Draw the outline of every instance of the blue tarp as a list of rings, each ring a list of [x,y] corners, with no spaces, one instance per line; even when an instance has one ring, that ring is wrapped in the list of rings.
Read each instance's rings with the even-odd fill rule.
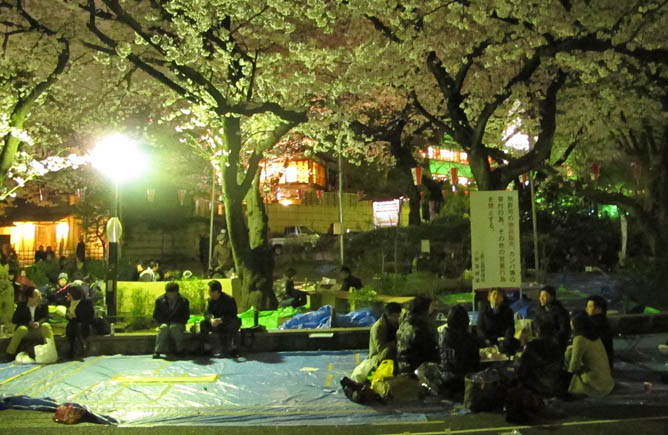
[[[364,308],[359,310],[353,311],[346,314],[336,314],[336,318],[335,327],[365,327],[373,325],[378,318],[374,313],[373,309],[369,308]]]
[[[338,382],[366,357],[366,352],[352,351],[328,352],[294,352],[249,354],[245,361],[218,358],[189,361],[172,361],[153,359],[149,356],[108,356],[88,357],[82,362],[77,361],[40,366],[38,370],[29,371],[2,385],[2,395],[6,397],[23,395],[32,398],[51,398],[54,403],[76,402],[85,405],[97,414],[110,416],[124,425],[329,425],[364,424],[403,421],[427,421],[427,416],[446,417],[454,406],[452,402],[417,403],[413,405],[368,407],[349,401],[343,393]],[[194,382],[198,378],[217,375],[216,380]],[[2,376],[4,364],[0,364],[0,382],[7,381]],[[194,377],[192,382],[178,380],[185,376]]]
[[[10,363],[0,364],[0,395],[16,405],[14,396],[26,396],[20,400],[37,400],[30,405],[37,409],[57,403],[80,403],[99,415],[109,416],[124,425],[320,425],[373,424],[402,421],[407,422],[445,418],[462,410],[461,405],[444,399],[408,404],[369,407],[350,402],[341,391],[339,379],[349,375],[355,366],[366,357],[366,352],[351,350],[326,352],[292,352],[248,354],[247,360],[213,359],[197,359],[193,361],[173,361],[153,359],[149,356],[100,356],[87,358],[82,362],[76,361],[40,366],[33,365],[17,366]],[[668,341],[668,334],[615,338],[616,360],[614,373],[616,386],[611,395],[602,399],[586,399],[573,402],[556,402],[556,406],[580,411],[584,408],[621,404],[664,403],[668,398],[668,385],[661,383],[661,374],[667,371],[668,357],[658,352],[657,345]],[[645,393],[645,381],[653,384],[651,393]],[[214,374],[216,379],[196,381]],[[184,376],[194,377],[190,383]]]
[[[332,328],[332,307],[329,305],[325,305],[314,311],[296,315],[282,324],[279,329],[315,329]]]

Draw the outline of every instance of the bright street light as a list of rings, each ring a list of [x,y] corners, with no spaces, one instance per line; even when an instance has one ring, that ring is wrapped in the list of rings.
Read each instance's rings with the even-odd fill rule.
[[[107,313],[111,321],[115,320],[117,314],[116,305],[118,266],[118,243],[122,233],[119,209],[119,183],[135,178],[141,173],[146,164],[146,157],[138,148],[136,144],[125,136],[117,133],[105,137],[99,142],[89,155],[90,160],[93,166],[113,181],[115,190],[114,202],[112,215],[107,224],[107,238],[109,243],[108,258],[109,271],[106,282],[107,288]]]
[[[131,179],[136,177],[142,172],[146,165],[146,157],[139,149],[136,144],[125,136],[117,133],[107,136],[100,141],[93,150],[89,156],[94,167],[104,174],[109,177],[117,184]]]

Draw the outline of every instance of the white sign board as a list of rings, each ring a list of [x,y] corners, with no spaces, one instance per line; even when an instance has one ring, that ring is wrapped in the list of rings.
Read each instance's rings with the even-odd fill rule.
[[[373,221],[375,226],[377,227],[398,226],[401,208],[401,200],[397,199],[392,201],[377,201],[373,202]]]
[[[471,207],[471,234],[473,289],[520,287],[521,279],[519,217],[518,196],[518,191],[476,191],[471,193],[470,199]]]

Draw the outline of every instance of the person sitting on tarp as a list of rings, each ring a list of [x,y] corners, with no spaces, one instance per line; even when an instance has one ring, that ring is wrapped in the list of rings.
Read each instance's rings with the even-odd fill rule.
[[[208,341],[209,335],[211,334],[217,337],[221,346],[221,353],[230,355],[234,358],[238,357],[239,353],[237,345],[238,341],[239,329],[241,325],[241,321],[237,316],[237,306],[234,298],[222,292],[222,287],[220,282],[216,280],[212,280],[208,282],[209,290],[209,298],[205,314],[205,319],[200,323],[201,340],[204,353],[211,353],[212,348]]]
[[[490,290],[487,300],[481,302],[476,328],[476,332],[484,347],[497,345],[503,353],[514,354],[519,346],[519,342],[514,337],[515,330],[514,325],[514,316],[512,310],[505,300],[504,294],[498,287]]]
[[[539,333],[539,337],[550,340],[559,348],[559,353],[563,355],[570,338],[570,324],[569,313],[556,298],[556,289],[551,286],[546,286],[539,292],[539,300],[540,306],[537,311],[534,321],[535,328]]]
[[[360,363],[352,372],[351,377],[355,382],[362,383],[366,381],[367,377],[383,360],[387,359],[396,360],[396,334],[402,309],[401,305],[395,302],[386,304],[384,312],[381,316],[372,326],[370,331],[369,346],[369,352],[367,358]]]
[[[339,278],[341,282],[340,290],[345,291],[349,291],[351,288],[356,289],[361,289],[363,286],[362,281],[357,277],[353,275],[350,268],[346,266],[342,266],[339,273]]]
[[[36,289],[31,287],[27,289],[28,301],[19,302],[13,315],[12,321],[16,326],[10,342],[6,350],[7,361],[12,361],[16,358],[16,353],[21,342],[25,338],[36,340],[43,342],[47,339],[54,339],[51,326],[48,322],[48,304],[42,302],[41,293]]]
[[[448,392],[459,392],[464,390],[464,384],[465,376],[469,373],[478,371],[480,367],[480,353],[477,339],[469,330],[469,317],[465,308],[460,305],[455,305],[450,310],[447,317],[447,326],[439,335],[440,362],[439,367],[441,372],[442,386]]]
[[[172,281],[165,284],[165,293],[156,299],[153,314],[153,319],[158,323],[159,328],[153,355],[153,358],[160,358],[161,354],[166,354],[170,338],[174,342],[176,354],[180,356],[184,354],[185,348],[185,325],[190,317],[189,300],[179,293],[179,287],[178,283]]]
[[[276,287],[277,289],[277,298],[281,307],[291,306],[295,308],[305,305],[307,301],[306,294],[303,292],[295,289],[294,281],[293,279],[296,274],[296,270],[293,268],[288,268],[284,273],[283,277]]]
[[[397,331],[397,353],[398,373],[406,373],[413,374],[420,365],[425,362],[439,362],[438,341],[436,330],[429,317],[432,309],[432,300],[423,296],[417,296],[413,299],[409,311],[403,316]]]
[[[585,395],[600,398],[610,393],[614,387],[614,380],[611,375],[607,354],[604,346],[597,334],[594,326],[589,316],[583,311],[572,314],[571,321],[573,332],[573,344],[566,349],[565,358],[567,370],[572,375],[568,389],[569,393],[575,395]]]
[[[589,315],[595,330],[602,342],[606,350],[611,371],[614,368],[614,360],[613,336],[607,317],[607,301],[601,295],[592,295],[587,300],[585,311]]]
[[[94,310],[93,303],[85,297],[83,287],[76,285],[69,285],[66,296],[67,302],[67,306],[66,317],[68,321],[66,328],[66,336],[70,344],[69,355],[69,359],[74,359],[78,353],[82,358],[86,354],[88,346],[87,341],[94,318]]]

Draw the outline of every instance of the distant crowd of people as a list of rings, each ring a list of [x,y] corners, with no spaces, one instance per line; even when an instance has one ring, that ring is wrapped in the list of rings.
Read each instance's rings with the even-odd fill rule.
[[[513,382],[540,398],[555,397],[570,399],[581,395],[602,397],[610,393],[615,385],[612,373],[614,357],[611,332],[607,318],[607,301],[599,296],[590,296],[583,310],[569,314],[556,297],[556,290],[548,285],[539,292],[539,307],[531,325],[536,335],[530,340],[515,331],[515,318],[502,290],[492,289],[481,304],[474,334],[469,325],[469,315],[464,307],[458,304],[449,310],[446,326],[438,331],[431,317],[432,301],[422,296],[415,297],[405,312],[398,303],[388,303],[380,319],[371,328],[368,358],[355,369],[350,377],[342,379],[342,385],[348,397],[359,402],[379,400],[392,395],[392,382],[388,391],[371,387],[370,381],[385,359],[393,361],[393,376],[414,380],[415,385],[422,384],[428,393],[449,396],[463,392],[466,378],[480,372],[484,365],[480,356],[480,349],[494,347],[512,358],[507,364],[512,364],[516,375]],[[404,388],[406,383],[395,382]]]

